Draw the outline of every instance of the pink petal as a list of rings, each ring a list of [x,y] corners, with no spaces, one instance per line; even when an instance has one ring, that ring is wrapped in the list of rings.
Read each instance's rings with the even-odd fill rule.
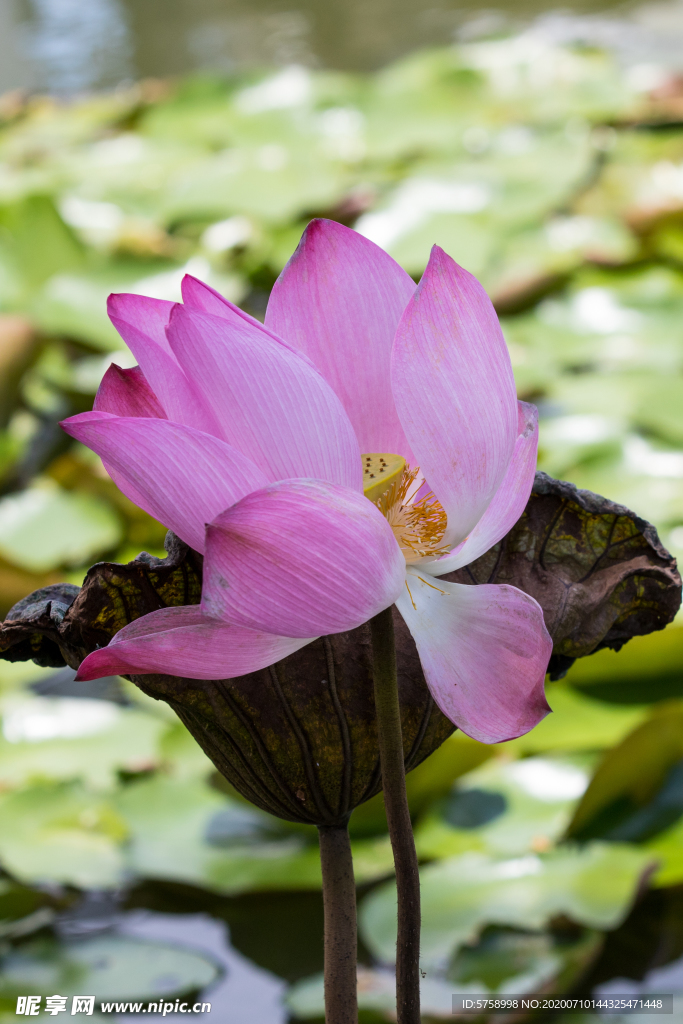
[[[338,398],[317,371],[298,356],[243,319],[236,316],[231,322],[178,305],[174,310],[168,330],[168,337],[179,361],[193,381],[206,404],[212,408],[222,438],[261,467],[270,480],[279,480],[294,477],[311,477],[362,490],[361,453],[351,425]]]
[[[291,351],[297,351],[294,347],[268,329],[265,325],[228,300],[217,291],[198,279],[186,274],[183,279],[181,286],[183,302],[188,308],[218,316],[233,323],[243,321],[265,334]],[[299,356],[305,358],[299,351]]]
[[[117,484],[128,497],[173,531],[197,551],[203,551],[205,543],[205,524],[236,501],[267,483],[265,475],[243,455],[219,439],[184,425],[163,419],[117,417],[100,412],[78,414],[61,423],[66,432],[99,454],[105,463],[115,471]]]
[[[520,431],[507,472],[492,501],[466,540],[451,553],[433,562],[419,564],[422,570],[435,576],[439,576],[469,564],[489,550],[509,532],[524,512],[533,486],[537,460],[538,434],[538,413],[536,407],[528,403],[519,402],[520,420]]]
[[[268,304],[266,325],[307,355],[323,374],[341,400],[354,427],[362,452],[386,452],[400,454],[412,462],[411,454],[394,406],[390,383],[391,347],[396,329],[404,309],[415,290],[414,282],[390,256],[369,240],[352,230],[332,221],[315,219],[308,226],[297,249],[275,284]]]
[[[418,464],[449,517],[445,543],[457,544],[471,532],[492,500],[507,471],[518,432],[517,400],[509,356],[493,306],[481,285],[436,246],[413,300],[408,306],[397,331],[392,358],[392,386],[398,413]]]
[[[186,377],[170,347],[166,335],[166,328],[174,303],[130,294],[119,294],[109,296],[108,310],[111,321],[137,360],[148,382],[170,419],[210,433],[217,433],[215,422],[209,408],[205,407],[190,378]]]
[[[191,275],[185,274],[181,284],[182,300],[187,307],[231,320],[238,317],[253,325],[264,329],[261,323],[221,295],[218,291]]]
[[[170,301],[157,299],[142,295],[127,293],[113,293],[108,298],[107,309],[110,319],[119,321],[124,325],[134,325],[141,335],[167,352],[168,356],[172,354],[165,335],[165,328],[168,323],[174,303]]]
[[[121,416],[167,418],[166,414],[139,366],[124,369],[113,363],[108,368],[103,377],[93,404],[94,410]]]
[[[545,627],[541,608],[532,597],[508,585],[468,586],[438,581],[412,568],[408,572],[406,586],[396,603],[415,640],[429,689],[440,710],[466,734],[484,743],[495,743],[514,738],[528,732],[551,711],[544,696],[544,679],[552,648],[552,641]]]
[[[246,627],[287,636],[310,637],[353,629],[393,603],[404,586],[405,562],[388,523],[373,504],[353,490],[313,480],[291,480],[277,483],[252,494],[221,514],[208,526],[202,604],[207,615]]]
[[[126,626],[116,634],[108,646],[92,653],[81,663],[77,676],[78,680],[89,680],[108,675],[157,673],[197,679],[222,679],[235,677],[256,671],[282,659],[307,644],[310,640],[285,638],[228,625],[204,618],[198,605],[165,608],[149,613]]]
[[[93,404],[94,411],[110,413],[118,416],[166,418],[166,414],[146,380],[140,366],[123,369],[112,363],[107,370],[101,382]],[[124,481],[112,466],[104,463],[105,468],[113,481],[137,505],[144,505],[144,497]]]

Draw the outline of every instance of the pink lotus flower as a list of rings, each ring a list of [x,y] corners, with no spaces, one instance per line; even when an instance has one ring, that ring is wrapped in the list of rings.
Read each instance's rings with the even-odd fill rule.
[[[112,365],[102,381],[93,412],[74,416],[62,424],[67,432],[98,453],[121,491],[205,556],[201,605],[164,608],[135,620],[82,663],[78,678],[89,679],[113,673],[160,673],[206,679],[235,677],[270,665],[320,636],[353,629],[395,602],[414,637],[430,691],[441,710],[466,733],[488,743],[524,734],[549,712],[542,686],[552,646],[539,605],[528,595],[508,585],[462,586],[438,578],[476,559],[503,537],[523,513],[534,478],[537,442],[536,409],[517,400],[509,357],[494,309],[480,284],[436,246],[419,287],[381,248],[334,221],[313,221],[273,290],[264,326],[191,276],[183,281],[183,305],[132,295],[113,295],[109,303],[110,317],[140,364],[129,371]]]

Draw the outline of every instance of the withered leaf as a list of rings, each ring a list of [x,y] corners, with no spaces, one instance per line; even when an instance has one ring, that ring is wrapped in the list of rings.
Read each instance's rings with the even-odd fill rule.
[[[159,608],[200,603],[202,558],[169,531],[166,540],[167,557],[161,559],[143,552],[128,564],[96,563],[88,572],[81,588],[70,584],[60,584],[44,587],[18,602],[10,611],[0,630],[0,658],[11,661],[32,659],[43,666],[62,666],[66,663],[76,669],[88,653],[109,643],[112,637],[128,623]]]
[[[523,516],[503,540],[472,564],[443,578],[468,585],[492,583],[513,585],[533,596],[540,603],[554,646],[550,670],[555,675],[562,674],[573,661],[608,646],[617,650],[632,637],[661,629],[672,621],[681,603],[681,580],[675,560],[662,545],[653,526],[624,507],[573,485],[537,472],[532,493]],[[106,644],[125,624],[157,608],[200,602],[202,557],[169,533],[165,560],[142,554],[129,564],[99,563],[91,568],[80,591],[67,583],[41,589],[14,605],[0,631],[0,657],[10,660],[35,659],[47,665],[68,663],[75,668],[87,653]]]
[[[318,639],[276,665],[237,679],[205,681],[150,674],[131,678],[147,694],[169,703],[222,774],[250,801],[281,817],[324,825],[344,820],[352,808],[377,793],[381,785],[373,695],[369,627],[365,624],[352,632]],[[674,560],[660,544],[655,529],[622,507],[539,473],[524,515],[503,541],[476,562],[447,578],[470,585],[495,582],[511,584],[533,595],[541,603],[555,646],[551,670],[560,675],[573,660],[605,646],[619,647],[633,635],[659,629],[672,619],[680,603],[681,585]],[[0,631],[0,656],[12,660],[33,658],[43,664],[58,664],[60,656],[73,667],[130,621],[163,606],[199,603],[201,587],[202,558],[169,534],[164,561],[144,554],[126,566],[104,563],[92,567],[79,593],[60,587],[45,588],[16,605]],[[433,703],[425,682],[415,644],[396,609],[394,616],[406,769],[414,767],[438,747],[454,728]]]
[[[11,662],[33,660],[43,667],[61,667],[65,662],[58,642],[59,628],[67,612],[79,593],[80,588],[74,584],[62,583],[41,588],[25,597],[12,607],[2,627],[2,658]]]
[[[681,603],[681,580],[675,560],[663,546],[653,526],[624,507],[573,485],[537,472],[532,493],[523,516],[502,541],[474,563],[445,577],[455,582],[477,584],[492,583],[513,585],[534,597],[542,606],[547,627],[553,639],[553,655],[550,666],[551,678],[561,677],[576,658],[586,656],[606,647],[617,650],[632,637],[659,630],[672,621]]]

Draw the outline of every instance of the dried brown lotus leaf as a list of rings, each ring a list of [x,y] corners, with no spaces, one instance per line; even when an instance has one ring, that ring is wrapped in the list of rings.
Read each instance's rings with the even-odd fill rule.
[[[270,668],[235,679],[206,681],[159,675],[132,676],[141,690],[170,704],[225,778],[251,802],[285,819],[320,824],[344,820],[353,808],[379,791],[381,785],[372,684],[369,628],[365,624],[354,631],[318,639]],[[466,584],[507,583],[530,593],[541,604],[554,644],[552,670],[559,674],[575,659],[606,646],[618,648],[632,636],[658,630],[671,621],[680,603],[681,584],[674,560],[661,545],[653,527],[624,508],[539,473],[524,515],[502,542],[471,565],[445,578]],[[80,591],[62,584],[36,592],[14,607],[0,631],[0,656],[12,661],[34,659],[42,664],[78,666],[88,652],[106,644],[126,623],[161,607],[199,603],[201,587],[202,558],[170,534],[164,561],[144,554],[127,565],[101,563],[91,568]],[[427,689],[415,645],[398,612],[394,612],[406,769],[413,768],[434,751],[455,728],[435,706]]]

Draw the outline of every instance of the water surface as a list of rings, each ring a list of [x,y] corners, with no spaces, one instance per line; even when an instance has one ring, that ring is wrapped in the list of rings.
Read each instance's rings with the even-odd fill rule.
[[[468,0],[317,0],[86,0],[0,0],[0,91],[20,87],[67,93],[114,85],[129,78],[175,75],[195,70],[229,73],[294,63],[358,71],[373,70],[419,47],[442,45],[457,37],[485,34],[519,28],[541,17],[550,34],[615,46],[629,59],[680,62],[683,51],[683,2],[654,3],[644,7],[607,0],[570,0],[562,5],[563,15],[547,18],[558,4],[544,0],[497,0],[492,7],[475,6]]]

